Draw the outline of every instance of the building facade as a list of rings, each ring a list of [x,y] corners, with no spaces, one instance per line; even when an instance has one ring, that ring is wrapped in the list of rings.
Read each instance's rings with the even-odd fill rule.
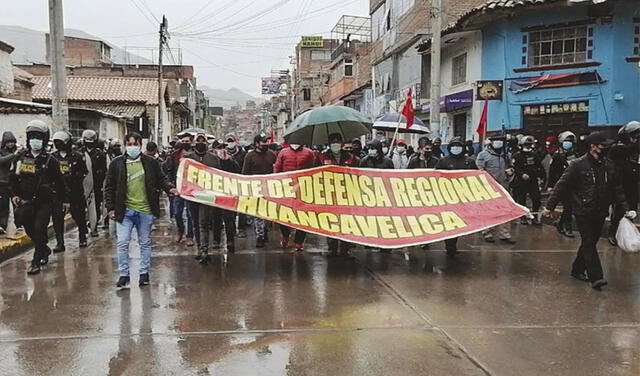
[[[522,0],[518,2],[496,1],[474,10],[462,18],[451,30],[480,30],[482,34],[482,80],[494,80],[502,83],[504,88],[501,100],[491,100],[489,107],[489,131],[503,130],[532,134],[540,139],[569,129],[581,135],[596,129],[615,131],[616,127],[640,118],[640,14],[637,0],[609,0],[595,4],[591,1],[573,2],[554,0],[538,1]]]
[[[303,37],[296,47],[295,52],[295,67],[293,77],[294,85],[294,112],[296,116],[309,109],[322,106],[325,104],[323,99],[328,89],[331,76],[330,68],[332,48],[336,43],[329,39],[325,39],[321,37]]]

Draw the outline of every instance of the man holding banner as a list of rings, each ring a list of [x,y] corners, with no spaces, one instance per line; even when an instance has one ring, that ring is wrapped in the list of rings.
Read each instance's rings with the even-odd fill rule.
[[[353,155],[349,152],[342,149],[344,144],[342,136],[339,132],[329,135],[329,140],[330,148],[319,155],[320,165],[335,165],[353,167],[358,166],[360,162],[359,158]],[[329,255],[333,256],[337,255],[339,249],[342,255],[347,258],[352,258],[349,250],[352,245],[351,243],[332,238],[327,238],[329,251]]]
[[[317,159],[313,151],[298,144],[291,144],[288,148],[284,149],[278,154],[274,168],[275,173],[295,171],[307,169],[317,166]],[[304,230],[296,229],[294,241],[296,251],[300,252],[304,251],[304,243],[307,234]],[[282,248],[287,248],[290,239],[291,228],[286,226],[280,225],[282,236],[281,244]]]
[[[443,170],[478,170],[475,161],[469,157],[465,155],[464,151],[465,147],[465,143],[461,137],[454,137],[450,142],[448,146],[449,155],[439,160],[436,166],[436,169]],[[452,238],[445,240],[446,253],[448,257],[454,257],[458,254],[457,243],[458,238]]]
[[[250,151],[246,156],[243,163],[242,170],[242,175],[265,175],[273,173],[273,167],[276,161],[276,154],[269,149],[269,138],[264,134],[262,133],[254,137],[254,150]],[[267,239],[267,221],[263,218],[254,217],[254,226],[256,237],[256,248],[263,248]]]

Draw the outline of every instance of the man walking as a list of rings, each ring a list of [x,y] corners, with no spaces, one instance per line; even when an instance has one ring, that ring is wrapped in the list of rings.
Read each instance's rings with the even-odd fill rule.
[[[317,159],[313,151],[299,144],[290,144],[288,148],[281,150],[278,154],[274,168],[275,173],[303,170],[317,166]],[[296,251],[300,252],[304,251],[304,243],[307,233],[301,230],[297,229],[295,233],[294,242]],[[282,236],[281,244],[282,248],[286,248],[289,243],[291,231],[291,228],[283,225],[280,225]]]
[[[339,132],[329,135],[329,142],[330,148],[326,151],[319,154],[319,160],[321,165],[335,165],[351,167],[355,167],[359,166],[360,161],[358,157],[343,149],[344,144],[342,136]],[[329,251],[329,256],[333,256],[337,255],[339,250],[342,255],[347,258],[353,258],[350,253],[351,243],[332,238],[327,238]]]
[[[79,239],[79,247],[83,248],[87,246],[87,235],[88,231],[86,217],[86,204],[83,186],[83,181],[88,172],[87,166],[82,154],[78,152],[72,151],[72,142],[70,134],[65,131],[59,131],[53,134],[53,141],[56,151],[52,155],[59,162],[60,171],[69,190],[70,194],[70,212],[78,227]],[[64,235],[65,229],[64,213],[62,209],[62,203],[55,199],[53,205],[52,218],[56,235],[57,244],[53,251],[55,253],[65,251]]]
[[[604,278],[601,264],[597,249],[597,243],[601,235],[604,222],[609,210],[609,206],[614,202],[626,211],[625,216],[630,219],[635,219],[636,211],[629,211],[620,180],[616,174],[612,163],[606,157],[609,150],[614,141],[606,138],[602,132],[595,132],[586,137],[585,142],[589,149],[587,153],[570,164],[556,185],[546,207],[543,211],[543,216],[550,216],[559,202],[566,197],[571,201],[576,220],[581,237],[581,244],[572,267],[571,275],[578,280],[590,282],[593,289],[599,290],[608,283]]]
[[[5,234],[8,226],[8,222],[10,206],[9,179],[12,163],[16,156],[17,148],[16,139],[12,132],[7,131],[2,134],[2,139],[0,145],[0,235]]]
[[[229,134],[226,138],[226,149],[228,153],[238,166],[241,171],[244,161],[247,154],[245,150],[237,143],[237,139],[234,134]],[[237,231],[237,238],[246,238],[247,216],[243,214],[239,213],[237,216],[238,220]]]
[[[476,162],[478,169],[486,171],[508,192],[509,184],[514,172],[510,159],[505,155],[505,145],[506,137],[502,136],[494,136],[489,139],[490,143],[486,149],[482,151],[477,155]],[[500,241],[509,244],[517,243],[512,239],[510,231],[510,223],[505,223],[483,231],[483,237],[486,242],[495,243],[495,234],[497,231]]]
[[[47,246],[48,238],[47,229],[54,199],[62,203],[62,210],[66,212],[69,208],[69,195],[60,171],[58,161],[44,150],[49,140],[49,127],[41,120],[32,120],[26,126],[27,149],[16,157],[12,166],[9,183],[9,188],[13,203],[16,208],[14,212],[14,219],[17,227],[24,226],[26,233],[33,242],[35,247],[33,259],[27,273],[31,275],[40,273],[40,266],[47,264],[51,249]]]
[[[82,132],[83,147],[82,151],[89,155],[90,161],[93,185],[93,201],[92,203],[95,207],[96,216],[98,221],[102,218],[103,186],[107,169],[107,161],[106,154],[100,146],[97,133],[93,130],[88,129]],[[92,223],[91,234],[92,237],[98,237],[97,224]],[[86,192],[87,196],[92,192]]]
[[[269,149],[268,137],[264,134],[259,134],[254,137],[254,150],[250,151],[245,157],[242,169],[242,175],[264,175],[273,173],[273,169],[276,159],[276,154]],[[254,225],[256,237],[256,248],[263,248],[267,239],[267,225],[266,220],[259,218],[254,218]]]
[[[141,257],[139,286],[149,285],[149,272],[151,264],[152,246],[151,233],[154,217],[160,217],[159,192],[160,188],[170,195],[177,195],[178,192],[161,170],[159,163],[155,160],[141,153],[142,137],[136,133],[131,133],[125,137],[125,155],[118,157],[112,161],[107,174],[105,188],[105,203],[111,219],[117,221],[117,243],[118,263],[120,276],[116,286],[119,290],[128,288],[130,283],[129,256],[129,246],[133,229],[136,228]]]
[[[461,137],[454,137],[448,145],[449,155],[439,160],[436,166],[436,169],[441,170],[477,170],[476,162],[465,154],[465,143]],[[445,240],[446,253],[448,257],[454,257],[458,254],[457,245],[458,238],[453,238]]]

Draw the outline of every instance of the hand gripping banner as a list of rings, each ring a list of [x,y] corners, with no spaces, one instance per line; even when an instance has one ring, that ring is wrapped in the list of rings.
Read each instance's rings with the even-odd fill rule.
[[[508,193],[484,171],[400,170],[365,169],[336,166],[325,166],[299,171],[266,175],[238,175],[211,168],[189,159],[183,159],[179,167],[177,184],[182,197],[188,200],[264,219],[312,233],[373,247],[396,248],[429,243],[473,233],[513,220],[527,214],[528,210],[516,204]]]

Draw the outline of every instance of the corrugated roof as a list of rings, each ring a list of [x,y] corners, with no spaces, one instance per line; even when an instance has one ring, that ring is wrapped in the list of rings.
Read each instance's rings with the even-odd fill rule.
[[[521,7],[533,5],[541,5],[559,1],[561,0],[485,0],[483,4],[470,9],[466,12],[460,13],[458,18],[449,23],[446,30],[452,29],[459,25],[463,21],[469,18],[477,13],[481,13],[500,9]]]
[[[67,96],[69,101],[104,102],[110,102],[141,103],[153,105],[158,103],[158,91],[157,80],[152,78],[105,77],[95,77],[67,76]],[[31,80],[36,84],[33,88],[33,100],[51,100],[52,95],[51,90],[51,81],[49,76],[36,76]]]
[[[125,117],[131,119],[142,116],[142,114],[146,111],[146,107],[143,105],[104,105],[102,106],[91,107],[107,113],[108,113]]]

